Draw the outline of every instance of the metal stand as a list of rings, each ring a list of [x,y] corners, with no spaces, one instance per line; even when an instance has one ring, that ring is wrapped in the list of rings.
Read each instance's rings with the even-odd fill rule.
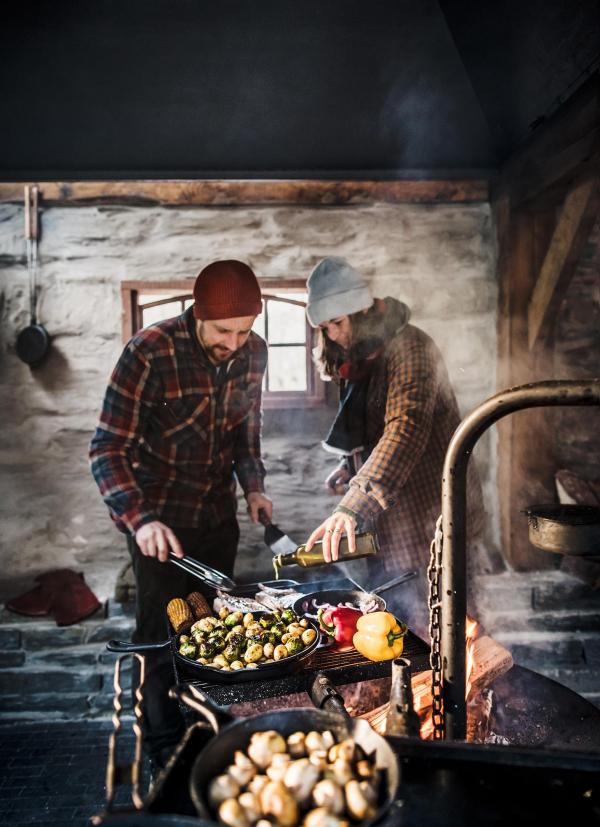
[[[493,424],[508,414],[527,408],[550,406],[585,406],[600,405],[600,378],[583,381],[547,381],[520,386],[501,392],[480,405],[463,420],[452,437],[445,458],[442,485],[442,524],[444,561],[442,567],[441,607],[442,621],[441,644],[443,687],[443,711],[445,738],[449,740],[462,740],[466,739],[465,656],[466,583],[467,579],[466,554],[466,498],[468,461],[475,445],[484,432]]]

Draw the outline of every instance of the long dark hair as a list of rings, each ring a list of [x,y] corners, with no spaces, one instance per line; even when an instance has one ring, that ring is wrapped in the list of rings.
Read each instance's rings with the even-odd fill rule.
[[[329,339],[325,331],[319,327],[316,331],[317,343],[313,351],[313,357],[322,378],[326,380],[338,378],[338,368],[344,362],[349,362],[354,365],[359,366],[361,362],[384,342],[384,317],[382,313],[381,302],[376,301],[366,312],[361,311],[349,315],[351,335],[350,349],[347,353],[337,344]]]

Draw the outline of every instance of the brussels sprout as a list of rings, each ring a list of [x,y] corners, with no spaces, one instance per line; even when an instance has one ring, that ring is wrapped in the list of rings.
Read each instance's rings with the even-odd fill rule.
[[[258,635],[262,634],[264,630],[262,626],[258,622],[254,622],[248,625],[245,629],[245,636],[248,638]]]
[[[218,634],[209,637],[207,642],[212,644],[215,648],[215,652],[222,652],[225,648],[227,644],[223,636]]]
[[[224,625],[230,629],[239,624],[240,624],[244,616],[242,612],[236,611],[229,614],[224,620]]]
[[[245,633],[245,628],[242,624],[238,624],[231,629],[234,633],[244,635]]]
[[[270,631],[265,631],[262,636],[262,641],[263,646],[268,645],[274,646],[279,643],[280,639],[276,634]]]
[[[286,642],[285,646],[289,653],[290,654],[296,654],[301,651],[304,647],[301,639],[297,637],[290,637],[290,639]]]
[[[270,628],[273,624],[277,622],[278,618],[274,614],[270,613],[266,613],[260,617],[258,621],[261,626],[266,629]]]
[[[192,632],[192,637],[194,641],[198,644],[202,642],[206,639],[206,633],[203,632],[199,630]]]
[[[188,635],[182,634],[179,639],[180,644],[186,644],[190,642],[190,638]]]
[[[253,663],[259,660],[263,655],[263,647],[258,643],[251,643],[244,654],[244,659],[246,663]]]
[[[281,615],[281,619],[284,624],[289,624],[294,622],[298,620],[296,613],[290,608],[288,608],[283,611]]]
[[[308,646],[313,643],[317,635],[316,631],[312,628],[308,628],[301,634],[301,639],[305,646]]]
[[[246,637],[242,634],[232,631],[226,636],[226,640],[227,644],[235,646],[244,646],[247,641]]]
[[[270,631],[276,635],[279,639],[286,631],[285,624],[280,621],[272,625]]]
[[[179,648],[179,652],[182,656],[190,658],[196,658],[196,648],[194,644],[188,642],[182,644]]]
[[[223,655],[230,663],[240,659],[242,655],[242,647],[229,644],[223,651]]]
[[[287,657],[289,654],[288,650],[285,645],[280,644],[274,648],[273,656],[275,661],[278,661]]]
[[[213,642],[205,641],[200,643],[198,649],[199,654],[201,657],[209,659],[214,657],[216,653],[216,648]]]
[[[252,623],[254,622],[254,617],[252,613],[248,612],[243,616],[242,623],[244,627],[246,627]]]

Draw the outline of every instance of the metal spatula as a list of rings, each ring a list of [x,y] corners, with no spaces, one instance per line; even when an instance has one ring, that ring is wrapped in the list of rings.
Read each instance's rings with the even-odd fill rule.
[[[265,511],[261,509],[259,512],[259,519],[261,523],[265,528],[264,537],[264,541],[270,548],[273,554],[283,554],[295,552],[298,547],[298,545],[276,525],[270,521]]]

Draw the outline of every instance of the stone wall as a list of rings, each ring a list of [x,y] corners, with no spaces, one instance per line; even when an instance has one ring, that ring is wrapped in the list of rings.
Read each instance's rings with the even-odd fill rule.
[[[488,205],[378,205],[366,207],[324,208],[165,208],[106,206],[44,209],[41,222],[38,318],[52,335],[52,352],[44,365],[32,371],[17,359],[13,345],[18,331],[28,323],[28,282],[23,235],[23,212],[19,205],[0,206],[0,422],[0,500],[2,577],[0,599],[26,585],[34,574],[59,565],[85,570],[89,582],[101,598],[108,596],[125,558],[123,540],[112,526],[88,470],[87,447],[94,428],[107,378],[122,347],[120,283],[125,280],[166,280],[194,276],[209,260],[231,257],[247,260],[261,276],[305,278],[322,255],[341,254],[372,278],[376,295],[395,295],[411,304],[414,322],[431,334],[443,351],[463,412],[495,391],[495,329],[496,307],[495,249]],[[297,414],[292,434],[275,427],[278,417],[269,411],[265,417],[264,439],[270,493],[276,505],[276,520],[298,541],[327,514],[333,502],[319,490],[331,460],[317,447],[331,413],[318,410],[299,422]],[[477,459],[484,479],[492,539],[497,537],[494,442],[491,435],[479,445]],[[242,564],[264,577],[271,557],[261,543],[261,530],[243,523]]]

